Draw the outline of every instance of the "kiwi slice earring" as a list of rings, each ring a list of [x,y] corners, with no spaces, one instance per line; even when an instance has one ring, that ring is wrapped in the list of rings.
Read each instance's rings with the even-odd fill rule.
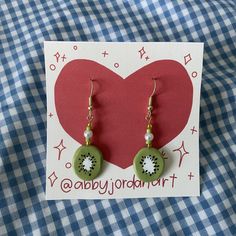
[[[147,121],[147,127],[146,134],[144,135],[146,142],[147,147],[145,147],[140,150],[139,151],[134,158],[133,163],[134,168],[135,172],[139,179],[145,182],[150,182],[155,180],[159,178],[163,172],[164,168],[164,159],[161,153],[156,148],[152,147],[152,141],[154,137],[152,133],[152,123],[151,125],[152,117],[152,113],[153,109],[152,102],[154,94],[156,90],[156,79],[153,79],[154,83],[154,88],[148,102],[148,110],[147,114],[145,118]]]
[[[77,149],[74,155],[72,163],[74,171],[78,177],[84,180],[92,180],[96,178],[99,174],[101,170],[103,161],[103,157],[102,154],[98,148],[93,145],[91,145],[91,139],[93,135],[92,128],[93,112],[92,114],[93,108],[92,102],[93,90],[93,81],[91,78],[90,81],[91,89],[89,99],[88,113],[87,120],[88,118],[88,123],[84,132],[85,142],[85,144],[84,144]]]

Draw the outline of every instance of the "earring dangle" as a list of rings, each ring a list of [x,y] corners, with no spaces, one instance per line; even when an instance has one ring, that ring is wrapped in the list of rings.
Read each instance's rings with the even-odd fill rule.
[[[148,110],[147,114],[145,118],[147,121],[147,128],[146,133],[144,136],[146,143],[147,146],[141,149],[135,156],[133,162],[134,170],[139,179],[145,182],[150,182],[156,180],[160,177],[163,172],[165,164],[164,159],[162,155],[159,151],[159,150],[153,147],[152,146],[152,141],[154,137],[154,136],[152,132],[152,113],[153,109],[152,102],[154,94],[156,90],[156,79],[153,79],[154,83],[154,88],[148,102]]]
[[[93,135],[92,129],[93,113],[93,106],[92,102],[93,90],[94,90],[93,85],[93,81],[94,80],[90,79],[90,83],[91,87],[90,95],[88,101],[89,106],[88,107],[88,115],[87,117],[88,123],[84,132],[85,142],[85,144],[84,144],[77,149],[74,155],[73,160],[73,167],[75,172],[78,177],[84,180],[92,180],[96,178],[99,174],[101,170],[103,161],[103,157],[101,152],[98,148],[91,144],[91,140]]]

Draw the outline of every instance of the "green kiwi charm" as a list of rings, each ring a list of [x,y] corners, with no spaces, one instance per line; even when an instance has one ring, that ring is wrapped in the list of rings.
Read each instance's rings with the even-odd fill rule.
[[[91,139],[93,135],[92,128],[92,123],[93,117],[92,110],[93,106],[92,104],[93,84],[93,80],[90,80],[91,84],[91,89],[89,99],[88,98],[89,103],[88,110],[88,117],[87,115],[88,123],[86,129],[84,132],[85,142],[85,144],[79,147],[76,151],[73,157],[72,165],[75,173],[80,179],[88,181],[94,179],[98,176],[101,171],[103,162],[103,156],[99,149],[93,145],[91,145]]]
[[[99,174],[101,170],[103,161],[103,157],[102,154],[99,149],[92,145],[81,145],[77,150],[74,155],[73,160],[74,171],[78,177],[84,180],[92,180],[96,178]]]
[[[156,148],[148,147],[144,147],[137,153],[134,159],[133,163],[134,169],[136,174],[139,179],[145,182],[150,182],[155,180],[159,178],[163,172],[165,163],[163,158],[161,154]]]
[[[162,174],[163,173],[165,164],[164,159],[162,155],[159,151],[159,150],[153,147],[152,146],[152,141],[154,137],[154,136],[152,132],[152,127],[151,123],[152,119],[152,109],[153,111],[152,101],[154,94],[156,90],[156,79],[153,79],[154,83],[154,88],[152,93],[150,97],[149,97],[147,114],[145,118],[147,121],[147,129],[145,134],[144,137],[145,138],[147,147],[142,148],[135,156],[133,162],[134,171],[139,179],[145,182],[150,182],[158,179]]]

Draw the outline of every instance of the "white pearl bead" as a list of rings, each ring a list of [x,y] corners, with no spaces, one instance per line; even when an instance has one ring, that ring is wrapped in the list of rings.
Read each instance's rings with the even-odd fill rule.
[[[145,136],[144,136],[146,141],[152,141],[154,137],[152,133],[146,133]]]
[[[86,139],[90,139],[93,135],[93,132],[90,130],[85,130],[84,132],[84,136]]]

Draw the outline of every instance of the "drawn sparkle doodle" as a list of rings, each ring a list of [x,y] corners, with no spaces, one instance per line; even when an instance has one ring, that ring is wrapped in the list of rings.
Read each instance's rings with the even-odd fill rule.
[[[183,140],[181,146],[177,149],[173,150],[173,152],[178,151],[180,155],[179,163],[179,167],[181,167],[182,162],[185,155],[189,154],[188,150],[187,152],[184,145],[184,141]]]
[[[103,54],[103,57],[105,57],[109,55],[107,51],[105,51],[101,54]]]
[[[190,53],[184,56],[184,62],[186,66],[192,59]]]
[[[65,55],[65,54],[61,57],[63,62],[67,59]]]
[[[193,134],[198,131],[194,128],[196,127],[194,125],[192,129],[189,129],[192,131],[192,135]]]
[[[190,181],[194,176],[191,171],[188,176],[189,178]]]
[[[58,150],[58,160],[60,160],[62,151],[66,149],[66,148],[63,143],[63,139],[61,139],[61,141],[57,146],[53,147]]]
[[[143,47],[138,51],[140,55],[140,58],[141,60],[146,53],[146,50],[145,52],[144,47]]]
[[[48,178],[50,180],[50,184],[52,188],[55,182],[58,178],[55,173],[55,172],[54,170]]]
[[[55,55],[54,53],[54,55],[56,59],[57,64],[59,61],[60,55],[58,51]]]

